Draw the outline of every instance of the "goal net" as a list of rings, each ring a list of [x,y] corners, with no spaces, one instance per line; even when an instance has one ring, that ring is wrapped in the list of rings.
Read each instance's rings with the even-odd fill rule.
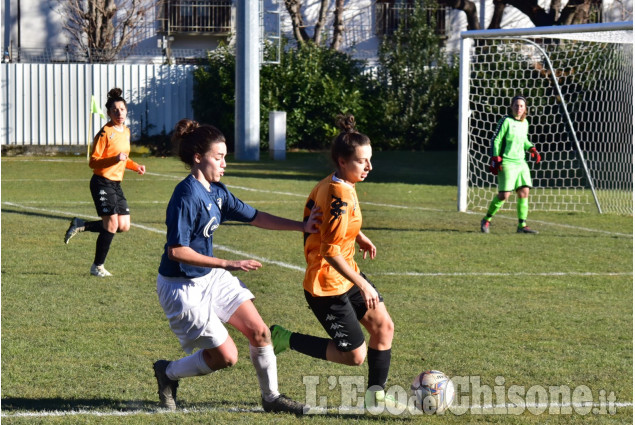
[[[519,94],[527,98],[529,138],[543,157],[539,165],[529,160],[534,186],[530,195],[531,210],[544,211],[597,211],[604,213],[633,214],[633,55],[632,22],[626,23],[596,24],[512,30],[469,31],[462,33],[461,60],[458,203],[459,211],[477,211],[486,210],[497,191],[496,177],[487,171],[491,143],[498,121],[507,114],[511,98]],[[503,207],[515,210],[515,195]]]

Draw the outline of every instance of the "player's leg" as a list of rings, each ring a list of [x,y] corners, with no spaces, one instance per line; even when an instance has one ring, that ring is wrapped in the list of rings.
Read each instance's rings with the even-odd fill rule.
[[[517,204],[518,226],[517,232],[520,233],[530,234],[534,234],[539,233],[529,227],[526,222],[528,214],[528,199],[530,188],[526,186],[522,186],[517,191]]]
[[[271,341],[270,332],[252,301],[253,295],[240,280],[227,271],[221,270],[216,272],[218,276],[214,287],[214,309],[220,318],[240,331],[249,341],[250,358],[255,369],[261,391],[263,409],[268,412],[286,412],[300,415],[304,413],[305,406],[280,393],[278,389],[277,361]]]
[[[157,279],[157,292],[160,304],[169,320],[170,328],[178,338],[184,351],[188,354],[198,349],[195,353],[174,361],[162,360],[155,362],[153,366],[158,385],[158,392],[161,406],[172,410],[176,408],[176,392],[180,379],[190,377],[210,374],[214,371],[229,367],[235,364],[238,358],[237,349],[219,317],[214,313],[212,298],[213,291],[209,289],[215,283],[211,273],[200,278],[191,279],[183,278],[167,278],[159,275]]]
[[[350,300],[358,315],[360,322],[368,332],[370,336],[367,355],[368,363],[368,386],[365,396],[365,404],[368,409],[379,408],[385,406],[405,409],[406,407],[390,396],[385,395],[385,389],[390,369],[392,350],[392,343],[394,335],[394,324],[386,308],[383,298],[379,293],[380,302],[375,309],[367,309],[363,298],[359,292],[350,295]],[[371,282],[364,276],[373,286]]]
[[[517,204],[518,226],[517,233],[534,234],[538,232],[528,227],[526,222],[528,214],[528,199],[532,183],[530,171],[528,166],[525,162],[520,168],[520,171],[516,182]]]
[[[127,200],[119,183],[118,182],[115,186],[116,201],[117,205],[116,210],[118,217],[116,231],[118,233],[127,232],[130,228],[130,210],[128,205]]]
[[[358,289],[355,285],[347,294],[328,297],[315,297],[305,290],[305,297],[314,314],[331,338],[326,338],[293,332],[278,325],[271,326],[273,343],[276,354],[280,353],[288,348],[312,357],[337,363],[354,366],[362,365],[366,356],[365,338],[359,323],[359,318],[349,300],[350,292]]]
[[[489,233],[491,221],[493,217],[502,207],[509,197],[515,186],[516,176],[518,172],[517,167],[512,164],[506,164],[504,168],[499,173],[497,177],[498,181],[498,192],[489,205],[488,210],[485,216],[481,221],[481,231],[484,233]]]

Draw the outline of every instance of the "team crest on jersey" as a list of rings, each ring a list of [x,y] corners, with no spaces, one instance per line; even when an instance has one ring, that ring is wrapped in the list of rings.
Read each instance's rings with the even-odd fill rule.
[[[346,202],[342,201],[342,199],[333,195],[332,194],[331,211],[332,219],[330,220],[331,224],[335,220],[340,218],[342,214],[346,214],[346,209],[345,209],[348,205]]]
[[[203,233],[204,237],[209,238],[213,233],[219,226],[219,224],[216,217],[212,217],[205,227],[203,231]]]
[[[216,199],[217,207],[218,205],[219,210],[222,210],[222,206],[223,202],[222,197],[221,199],[220,197]]]

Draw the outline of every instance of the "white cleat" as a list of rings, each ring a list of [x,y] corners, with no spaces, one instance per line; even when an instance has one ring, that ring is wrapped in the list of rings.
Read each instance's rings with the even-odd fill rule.
[[[99,277],[108,277],[113,275],[105,269],[103,265],[98,265],[92,264],[90,271],[91,275]]]

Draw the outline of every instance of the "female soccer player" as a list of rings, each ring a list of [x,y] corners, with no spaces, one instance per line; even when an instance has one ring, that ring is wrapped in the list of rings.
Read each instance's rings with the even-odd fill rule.
[[[499,192],[492,201],[486,215],[481,221],[481,232],[489,233],[492,218],[510,196],[512,190],[517,192],[517,206],[518,224],[517,233],[534,234],[538,232],[529,228],[526,222],[528,214],[528,198],[532,182],[529,168],[525,158],[525,152],[529,151],[536,162],[540,163],[541,157],[532,143],[528,139],[528,123],[526,119],[527,113],[526,99],[522,96],[515,96],[511,102],[509,115],[499,121],[496,132],[491,145],[491,159],[489,168],[492,173],[497,175]]]
[[[370,408],[382,403],[388,406],[396,407],[398,403],[384,392],[390,366],[394,324],[377,289],[361,272],[354,258],[356,242],[365,259],[368,254],[372,260],[376,257],[377,250],[373,243],[361,232],[362,215],[356,192],[356,184],[365,180],[372,168],[371,163],[372,150],[369,138],[355,130],[355,121],[352,115],[338,116],[337,126],[342,130],[332,143],[331,155],[337,170],[317,184],[309,195],[304,212],[306,218],[314,206],[319,206],[323,214],[319,233],[305,235],[304,249],[307,266],[303,283],[305,297],[309,306],[330,338],[325,338],[292,332],[278,325],[271,326],[273,344],[276,354],[288,348],[316,358],[347,365],[360,366],[368,356],[368,387],[365,398],[366,406]],[[368,350],[360,323],[366,328],[370,335]]]
[[[115,233],[128,231],[130,227],[130,213],[128,204],[121,187],[125,169],[130,169],[142,175],[145,173],[145,166],[138,164],[129,158],[130,146],[130,130],[125,124],[127,113],[127,104],[122,95],[122,89],[114,88],[109,91],[106,107],[110,120],[99,132],[94,139],[89,165],[93,170],[93,175],[90,182],[90,189],[98,215],[101,220],[87,222],[78,218],[73,218],[63,240],[67,245],[69,240],[79,232],[87,231],[99,233],[96,244],[96,250],[94,260],[90,270],[91,274],[98,277],[106,277],[112,275],[103,267]]]
[[[223,324],[228,322],[249,339],[250,356],[258,377],[264,410],[270,412],[288,412],[300,415],[304,413],[304,406],[279,393],[277,379],[277,364],[268,329],[251,300],[255,297],[239,279],[229,272],[258,270],[262,265],[257,260],[249,259],[230,261],[213,256],[213,232],[224,222],[230,220],[249,223],[263,229],[316,232],[320,211],[315,211],[304,223],[275,216],[255,209],[234,196],[220,181],[225,172],[227,148],[223,134],[212,125],[200,125],[194,121],[183,119],[175,126],[173,141],[179,145],[179,157],[190,169],[190,174],[176,186],[166,211],[167,238],[157,280],[157,291],[160,303],[183,349],[188,354],[197,349],[195,353],[175,361],[158,360],[154,366],[161,406],[172,410],[176,408],[176,393],[179,379],[207,374],[236,364],[238,350]]]

